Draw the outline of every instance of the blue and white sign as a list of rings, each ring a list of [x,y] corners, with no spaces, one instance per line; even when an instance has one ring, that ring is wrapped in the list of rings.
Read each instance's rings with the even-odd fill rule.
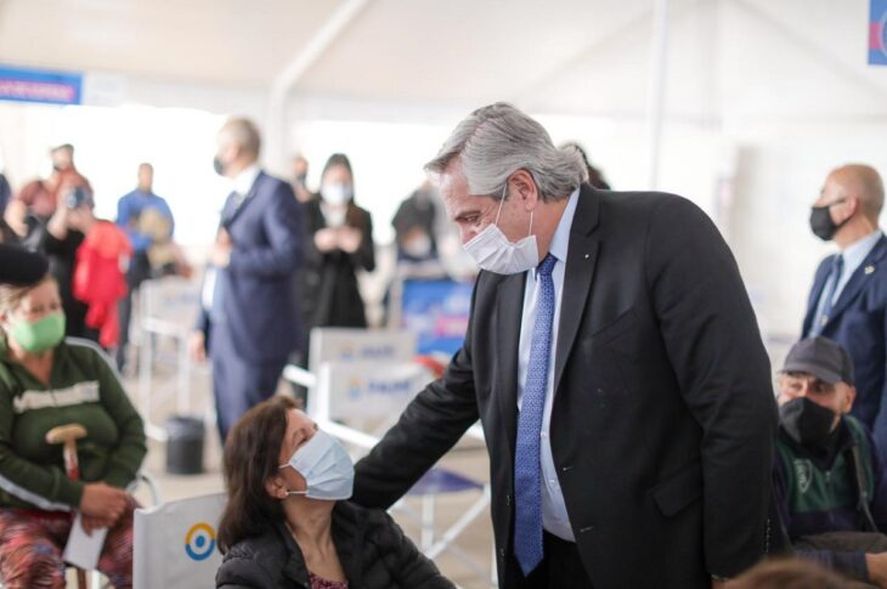
[[[887,0],[871,0],[870,10],[868,63],[872,65],[887,65]]]
[[[433,380],[432,376],[422,365],[413,363],[371,362],[348,362],[344,363],[325,363],[320,367],[318,387],[316,393],[319,405],[315,417],[344,421],[385,418],[399,415],[414,396]]]
[[[61,105],[74,105],[82,103],[83,75],[78,73],[13,67],[0,65],[0,100],[54,104]]]
[[[452,355],[462,346],[469,321],[473,284],[469,282],[460,282],[449,280],[424,281],[420,280],[408,280],[403,283],[402,306],[402,327],[418,335],[418,350],[421,355],[439,352]]]
[[[311,331],[310,340],[310,371],[316,375],[321,364],[325,362],[345,363],[350,362],[375,362],[379,363],[410,362],[416,354],[416,334],[403,330],[376,330],[345,328],[316,328]]]

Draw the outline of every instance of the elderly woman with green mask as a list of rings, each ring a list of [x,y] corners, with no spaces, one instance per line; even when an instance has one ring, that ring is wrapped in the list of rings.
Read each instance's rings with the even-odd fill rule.
[[[98,567],[116,587],[132,587],[132,515],[135,503],[125,489],[136,476],[146,452],[143,423],[103,354],[91,343],[72,339],[64,340],[65,322],[58,286],[49,275],[28,286],[0,285],[0,579],[6,588],[64,588],[64,566],[62,555],[76,512],[80,514],[83,528],[91,534],[100,529],[108,529]],[[60,446],[47,443],[45,434],[54,427],[75,423],[82,425],[87,435],[78,441],[79,481],[67,476]]]

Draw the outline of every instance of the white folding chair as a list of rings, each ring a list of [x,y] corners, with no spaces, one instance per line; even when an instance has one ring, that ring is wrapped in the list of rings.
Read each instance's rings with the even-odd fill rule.
[[[458,555],[465,566],[482,578],[487,577],[490,573],[478,559],[464,550],[456,543],[457,539],[473,521],[483,514],[490,504],[490,485],[476,481],[454,471],[440,467],[434,467],[422,476],[395,507],[403,510],[419,521],[421,526],[420,548],[427,557],[435,559],[446,550]],[[479,496],[447,530],[439,531],[436,526],[435,508],[437,496],[479,491]],[[417,516],[414,510],[407,505],[408,498],[417,498],[421,500],[421,514]]]
[[[213,587],[216,572],[221,563],[221,555],[217,547],[216,532],[219,520],[226,501],[224,492],[164,503],[150,509],[138,509],[135,514],[133,579],[135,589],[189,589],[197,587]]]

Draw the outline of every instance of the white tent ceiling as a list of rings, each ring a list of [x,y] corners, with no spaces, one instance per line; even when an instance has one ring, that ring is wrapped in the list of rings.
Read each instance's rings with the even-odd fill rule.
[[[823,251],[806,229],[808,207],[828,169],[845,161],[863,161],[887,171],[887,68],[866,65],[869,0],[397,0],[0,0],[0,64],[66,69],[88,73],[87,81],[107,78],[106,99],[89,103],[125,109],[77,109],[76,115],[54,117],[41,107],[0,109],[0,148],[19,177],[33,172],[30,160],[44,154],[45,146],[75,136],[85,169],[106,171],[106,178],[92,177],[103,194],[114,196],[130,185],[128,162],[153,157],[169,175],[179,168],[180,183],[169,183],[169,191],[183,196],[180,208],[207,206],[189,196],[210,190],[213,179],[207,163],[219,115],[237,111],[265,123],[267,165],[284,173],[293,149],[301,149],[315,162],[338,150],[353,155],[362,203],[373,209],[377,228],[385,228],[400,195],[407,194],[421,174],[421,166],[455,122],[470,109],[495,100],[509,100],[540,118],[556,139],[583,141],[615,187],[644,189],[647,154],[659,153],[646,126],[651,94],[654,4],[667,1],[669,7],[661,187],[696,199],[718,221],[734,248],[766,330],[794,334],[803,310],[803,292]],[[167,154],[168,137],[186,118],[193,125]],[[274,100],[282,80],[295,80],[284,103]],[[150,140],[129,141],[150,125]],[[197,114],[167,107],[205,110]],[[101,118],[103,134],[92,133]],[[207,220],[206,235],[216,227]]]
[[[470,106],[505,98],[537,112],[636,118],[644,115],[647,103],[653,0],[447,0],[369,0],[297,81],[295,95],[375,102],[452,107]],[[887,116],[887,68],[866,66],[868,0],[670,0],[667,112],[671,118],[723,123],[746,117],[830,117],[856,119]],[[112,72],[138,77],[264,89],[309,45],[310,40],[344,2],[301,0],[0,0],[0,63]]]

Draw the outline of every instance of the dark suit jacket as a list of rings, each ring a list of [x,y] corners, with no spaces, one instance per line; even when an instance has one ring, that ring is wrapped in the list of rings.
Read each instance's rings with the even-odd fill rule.
[[[261,172],[255,181],[248,196],[235,211],[230,196],[223,210],[221,225],[228,231],[234,244],[229,266],[218,274],[223,304],[224,324],[211,326],[213,330],[226,329],[238,355],[250,361],[261,362],[275,361],[286,357],[302,343],[296,276],[302,253],[302,227],[301,210],[288,183]],[[205,332],[209,330],[209,310],[201,309],[197,327]]]
[[[855,371],[855,383],[858,393],[851,413],[871,428],[881,455],[887,454],[887,404],[881,402],[887,392],[885,374],[887,370],[887,314],[887,258],[887,237],[882,236],[843,289],[834,305],[829,320],[820,334],[842,345],[853,359]],[[808,308],[803,327],[803,337],[809,336],[818,302],[828,277],[834,256],[830,256],[822,261],[816,273],[808,301]]]
[[[768,361],[748,298],[732,255],[711,221],[691,202],[666,194],[599,192],[583,184],[571,231],[555,364],[555,396],[550,430],[552,453],[581,558],[595,588],[648,587],[709,587],[711,574],[731,577],[754,563],[764,554],[776,414]],[[501,587],[514,587],[519,572],[513,554],[513,469],[516,428],[517,357],[525,274],[503,276],[482,271],[476,283],[468,334],[443,378],[421,392],[372,452],[358,464],[354,500],[368,506],[387,506],[397,499],[480,417],[491,457],[492,511]]]
[[[350,502],[338,501],[332,513],[332,534],[336,550],[350,587],[357,589],[453,589],[454,585],[442,576],[433,562],[426,558],[387,514],[380,510],[366,510]],[[283,522],[277,522],[273,527],[269,525],[264,534],[241,540],[226,553],[216,576],[217,589],[311,589],[308,570],[302,552]]]

